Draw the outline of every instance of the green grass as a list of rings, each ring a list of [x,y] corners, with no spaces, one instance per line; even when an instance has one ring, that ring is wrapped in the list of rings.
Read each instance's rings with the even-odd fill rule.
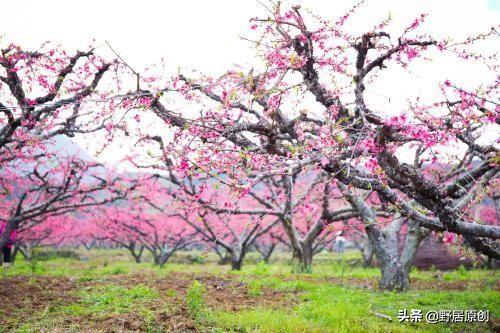
[[[421,309],[424,313],[428,310],[481,309],[490,309],[492,316],[498,318],[500,306],[500,293],[488,291],[460,292],[442,292],[414,291],[401,294],[373,292],[330,285],[306,283],[291,283],[274,283],[274,287],[281,290],[301,290],[306,292],[301,296],[302,302],[293,308],[281,309],[255,309],[233,313],[229,312],[215,312],[211,314],[211,319],[218,326],[228,331],[259,332],[455,332],[463,330],[470,332],[480,332],[488,330],[486,325],[454,324],[455,325],[421,323],[415,324],[398,322],[397,315],[399,309]],[[393,318],[393,322],[374,316],[372,312],[388,315]]]
[[[462,268],[448,272],[424,271],[414,270],[411,278],[431,284],[438,278],[444,283],[465,284],[482,283],[482,288],[468,291],[416,290],[403,293],[378,292],[356,288],[353,278],[375,284],[381,272],[375,268],[364,268],[355,263],[360,257],[356,251],[346,252],[343,259],[337,254],[319,254],[311,274],[293,275],[286,258],[281,258],[271,264],[258,263],[251,258],[240,272],[231,272],[229,267],[218,265],[214,256],[198,261],[198,255],[192,252],[180,255],[161,269],[148,262],[137,264],[133,262],[126,252],[119,250],[94,250],[90,252],[78,251],[80,255],[88,257],[84,262],[72,253],[66,253],[64,258],[50,254],[44,255],[42,260],[26,263],[20,257],[8,272],[9,276],[32,276],[25,283],[36,286],[38,276],[51,276],[71,278],[77,284],[72,296],[76,301],[68,302],[49,302],[43,310],[28,314],[21,305],[12,315],[11,324],[15,332],[28,332],[53,331],[78,332],[90,329],[80,322],[75,324],[75,318],[83,318],[90,323],[99,319],[137,312],[143,322],[142,329],[153,332],[169,331],[156,322],[160,312],[172,313],[184,305],[190,317],[196,321],[196,328],[203,332],[449,332],[486,332],[489,328],[484,324],[454,324],[398,323],[397,315],[399,309],[444,310],[489,309],[493,318],[500,318],[500,292],[494,289],[500,274],[495,271],[479,269],[467,270]],[[195,281],[182,293],[183,299],[175,288],[161,291],[155,289],[154,280],[167,276],[173,272],[230,277],[247,285],[248,297],[253,298],[263,297],[265,290],[273,289],[283,295],[284,301],[273,307],[246,308],[240,311],[223,311],[207,306],[207,290],[202,283]],[[112,281],[124,281],[137,274],[148,277],[143,285],[130,283],[122,285]],[[391,316],[393,322],[374,316],[374,312]],[[334,278],[335,284],[326,280]],[[196,263],[186,264],[186,260]]]
[[[122,286],[108,285],[96,288],[92,288],[88,290],[84,289],[80,290],[81,302],[67,307],[63,307],[58,310],[68,310],[68,313],[89,314],[98,315],[102,313],[125,313],[135,310],[146,302],[158,298],[158,293],[147,286],[139,285],[129,288]]]
[[[246,261],[241,272],[231,272],[228,265],[217,265],[215,256],[211,254],[204,262],[189,264],[178,262],[186,257],[197,257],[191,252],[176,255],[163,269],[152,265],[151,261],[138,264],[134,263],[126,252],[119,250],[93,250],[89,252],[85,250],[80,250],[81,256],[89,257],[88,261],[81,261],[72,257],[66,258],[55,257],[47,253],[43,257],[48,259],[26,263],[20,255],[15,264],[9,271],[7,275],[43,275],[83,277],[85,279],[98,279],[104,276],[142,272],[161,275],[173,272],[224,274],[271,276],[296,276],[290,272],[292,271],[287,259],[288,254],[280,254],[278,261],[271,264],[257,263],[253,255],[249,255],[250,259]],[[318,254],[315,259],[312,273],[305,275],[317,278],[344,278],[377,279],[381,276],[378,268],[365,268],[357,264],[352,266],[352,263],[361,261],[359,251],[351,250],[344,254],[344,266],[340,254],[334,253]],[[498,278],[500,274],[494,271],[488,271],[481,269],[468,270],[461,268],[449,272],[421,271],[413,268],[411,278],[427,280],[433,279],[438,273],[444,281],[478,280],[487,281],[494,283]],[[145,255],[146,260],[150,259]]]
[[[113,315],[133,312],[138,313],[144,318],[145,325],[148,325],[154,321],[154,313],[150,311],[148,307],[150,303],[159,297],[158,293],[154,290],[147,286],[139,285],[128,288],[123,286],[111,285],[83,288],[77,292],[80,299],[76,302],[70,305],[61,305],[53,304],[49,306],[40,314],[29,319],[18,328],[15,332],[36,332],[49,330],[59,328],[64,324],[65,329],[79,331],[80,327],[65,324],[68,321],[75,317],[85,317],[92,321],[98,318],[108,317]]]

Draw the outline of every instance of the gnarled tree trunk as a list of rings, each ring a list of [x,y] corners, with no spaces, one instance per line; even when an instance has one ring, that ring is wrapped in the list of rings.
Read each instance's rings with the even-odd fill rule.
[[[375,249],[375,253],[380,264],[381,272],[381,279],[379,285],[380,290],[399,291],[409,290],[410,286],[410,273],[419,245],[424,238],[429,234],[428,230],[421,229],[415,221],[407,221],[408,227],[404,245],[400,253],[398,244],[400,231],[402,224],[402,219],[398,218],[390,226],[381,232],[367,231]]]
[[[362,220],[369,240],[372,246],[377,259],[381,268],[381,278],[379,286],[380,290],[389,290],[402,291],[409,289],[409,276],[418,247],[422,240],[429,234],[429,230],[421,228],[417,222],[400,216],[393,219],[389,226],[382,229],[373,210],[358,196],[354,195],[345,185],[339,184],[339,186],[343,192],[345,197],[358,212]],[[399,235],[405,220],[407,223],[407,232],[404,246],[401,252],[399,250]]]

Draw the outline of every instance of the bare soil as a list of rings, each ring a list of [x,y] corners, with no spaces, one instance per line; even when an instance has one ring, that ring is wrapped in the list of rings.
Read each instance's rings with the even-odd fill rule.
[[[154,312],[156,317],[154,322],[159,326],[168,327],[175,332],[196,331],[195,320],[188,312],[184,302],[187,289],[191,286],[194,280],[200,281],[205,287],[204,299],[207,307],[217,310],[235,311],[263,306],[274,308],[293,305],[296,301],[291,296],[298,294],[277,291],[263,287],[258,295],[254,294],[250,295],[248,285],[229,275],[222,277],[204,274],[171,273],[164,277],[140,274],[107,276],[102,279],[83,282],[77,282],[74,278],[43,276],[19,276],[0,279],[0,327],[11,329],[19,324],[19,319],[46,312],[50,306],[60,305],[69,305],[80,302],[77,293],[80,288],[96,287],[106,285],[116,285],[130,287],[142,284],[150,287],[159,293],[160,298],[148,304],[149,309]],[[65,318],[61,328],[62,332],[65,327],[76,326],[90,332],[137,332],[146,331],[145,321],[142,315],[134,312],[103,314],[102,316],[86,315]]]

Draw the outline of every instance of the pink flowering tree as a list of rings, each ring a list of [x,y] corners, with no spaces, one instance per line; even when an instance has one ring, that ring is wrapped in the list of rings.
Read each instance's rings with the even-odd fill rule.
[[[241,196],[231,192],[232,188],[227,186],[224,175],[219,174],[216,180],[209,175],[193,174],[188,169],[181,166],[181,170],[174,169],[170,163],[166,165],[169,172],[165,175],[157,175],[159,180],[165,180],[172,186],[163,188],[170,196],[171,207],[165,208],[159,208],[163,212],[180,219],[185,222],[180,226],[188,226],[197,233],[197,237],[207,244],[208,250],[215,249],[221,254],[219,248],[225,249],[233,270],[240,270],[246,255],[259,238],[274,230],[279,221],[272,211],[260,205],[257,198],[253,196]],[[160,204],[153,204],[157,209]]]
[[[133,197],[116,205],[102,207],[94,213],[91,219],[96,227],[94,234],[95,239],[108,241],[129,250],[136,262],[140,262],[144,248],[152,255],[154,264],[163,267],[175,252],[200,242],[197,231],[179,217],[178,210],[169,194],[168,188],[158,180],[156,176],[145,175],[139,181],[140,185],[135,189]]]
[[[67,153],[61,154],[57,143],[60,136],[72,137],[107,129],[113,110],[109,105],[101,107],[109,96],[106,91],[98,91],[101,81],[114,65],[94,54],[93,48],[84,52],[78,51],[71,54],[65,50],[47,43],[38,50],[32,51],[10,44],[0,50],[0,220],[7,225],[0,237],[0,247],[4,245],[13,231],[43,222],[45,218],[64,214],[92,206],[109,203],[126,197],[136,184],[127,182],[97,163],[83,158],[77,154]]]
[[[105,111],[90,111],[88,107],[98,105],[89,99],[95,97],[103,98],[108,95],[104,92],[98,94],[96,89],[105,74],[111,69],[111,64],[96,56],[92,49],[86,52],[76,52],[71,56],[64,50],[46,43],[37,51],[28,51],[16,45],[11,44],[1,50],[0,63],[0,126],[0,145],[1,153],[0,166],[5,167],[8,162],[17,159],[28,159],[33,155],[40,154],[45,146],[46,140],[62,134],[72,137],[76,134],[92,132],[105,127],[106,117],[101,117]]]
[[[281,228],[271,231],[265,234],[260,237],[255,241],[254,246],[255,250],[259,253],[263,262],[268,263],[270,260],[277,247],[284,243],[284,244],[288,245],[288,242],[282,240],[286,238],[282,236]]]
[[[256,243],[256,241],[269,233],[272,228],[276,226],[276,220],[271,217],[265,218],[261,216],[250,214],[237,214],[233,215],[227,213],[223,214],[208,210],[198,209],[195,214],[181,213],[179,215],[187,224],[197,231],[198,234],[205,243],[209,249],[218,246],[224,249],[229,257],[232,270],[240,270],[246,255]]]
[[[240,269],[244,258],[249,249],[264,235],[275,230],[274,225],[279,222],[285,233],[289,245],[293,253],[293,270],[299,272],[311,272],[313,255],[320,251],[327,243],[333,241],[332,224],[359,215],[356,211],[349,206],[339,191],[325,184],[326,175],[322,172],[302,172],[298,168],[286,174],[262,173],[263,159],[257,156],[253,160],[250,154],[244,151],[238,152],[239,158],[243,158],[242,165],[229,165],[219,164],[215,170],[206,156],[201,161],[190,157],[190,153],[201,153],[185,146],[183,154],[178,153],[185,139],[179,138],[179,145],[166,145],[161,137],[144,135],[140,142],[157,143],[160,149],[155,164],[147,164],[164,174],[157,176],[173,186],[172,197],[179,202],[185,212],[180,216],[194,228],[213,246],[217,245],[225,249],[229,255],[233,269]],[[233,155],[220,157],[228,160]],[[135,164],[140,167],[145,165]]]
[[[84,162],[77,159],[59,160],[52,157],[51,161],[57,160],[56,164],[49,169],[37,163],[32,169],[24,170],[20,168],[12,172],[7,172],[1,182],[3,194],[0,200],[0,221],[6,223],[6,227],[0,238],[0,245],[5,244],[13,230],[22,229],[41,223],[48,217],[68,214],[98,205],[102,205],[124,199],[131,195],[136,185],[134,181],[128,182],[112,173],[104,172],[99,164]],[[38,161],[44,159],[39,157]]]
[[[312,271],[313,256],[333,242],[342,223],[356,216],[357,212],[350,207],[343,199],[341,193],[329,184],[323,173],[307,173],[298,171],[289,175],[271,176],[262,179],[260,185],[254,185],[254,189],[248,193],[271,214],[277,217],[281,224],[282,232],[274,232],[272,239],[280,240],[292,250],[293,261],[292,265],[295,272],[308,272]]]
[[[144,250],[144,246],[141,241],[139,232],[141,224],[136,222],[134,214],[129,213],[127,204],[119,207],[101,207],[97,212],[86,218],[89,223],[88,228],[81,234],[89,234],[83,239],[90,239],[90,245],[94,242],[113,244],[128,250],[137,264],[141,262]]]
[[[30,261],[33,256],[33,248],[40,246],[57,246],[74,245],[74,242],[79,233],[80,226],[78,219],[70,215],[59,215],[46,218],[41,222],[29,223],[23,224],[18,230],[14,254],[20,251],[26,261]]]
[[[385,112],[383,106],[373,105],[365,96],[367,88],[375,81],[382,79],[388,68],[402,72],[408,72],[417,61],[430,63],[430,56],[450,58],[480,65],[496,73],[498,65],[494,55],[473,52],[478,42],[498,37],[495,30],[456,42],[436,39],[421,31],[425,15],[420,16],[394,36],[385,31],[391,20],[387,19],[362,34],[350,34],[345,24],[356,12],[357,6],[335,22],[329,22],[295,7],[285,11],[278,5],[269,9],[269,17],[252,19],[256,51],[264,63],[247,72],[238,67],[217,78],[198,75],[189,78],[182,74],[165,83],[161,80],[149,80],[147,105],[172,131],[173,145],[165,145],[164,156],[172,157],[174,166],[181,168],[192,166],[210,174],[227,173],[230,185],[241,195],[249,195],[255,181],[272,174],[289,178],[301,170],[324,171],[329,177],[328,186],[337,187],[360,217],[385,276],[380,285],[382,289],[406,289],[408,284],[403,273],[404,265],[382,231],[373,209],[361,199],[364,192],[374,190],[384,204],[417,227],[460,234],[467,243],[479,252],[495,258],[500,258],[498,243],[500,232],[499,226],[479,223],[462,214],[477,187],[491,187],[498,183],[498,150],[493,143],[482,140],[485,126],[498,127],[498,105],[495,100],[498,89],[498,80],[494,79],[475,89],[463,89],[459,82],[451,82],[444,78],[436,86],[435,101],[411,100],[406,108],[395,115]],[[452,170],[440,178],[429,177],[425,171],[429,164],[450,165]],[[397,156],[403,151],[415,152],[412,161],[403,160]],[[250,167],[251,173],[230,170],[235,165]],[[185,100],[186,107],[170,106],[173,100]],[[442,153],[451,147],[457,147],[452,154]]]

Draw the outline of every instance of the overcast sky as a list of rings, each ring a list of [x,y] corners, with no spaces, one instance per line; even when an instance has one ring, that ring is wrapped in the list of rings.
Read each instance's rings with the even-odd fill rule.
[[[216,73],[227,68],[227,63],[251,61],[254,54],[247,43],[238,38],[248,30],[248,20],[252,17],[266,15],[264,8],[255,0],[184,0],[180,1],[126,0],[117,1],[95,0],[18,0],[3,2],[0,29],[8,38],[26,46],[35,47],[47,40],[60,42],[67,47],[83,48],[94,37],[101,46],[106,39],[135,66],[142,67],[157,61],[163,56],[173,66],[195,67],[205,72]],[[445,36],[463,36],[471,32],[485,31],[493,25],[500,23],[500,0],[368,0],[355,18],[352,30],[362,32],[391,13],[394,18],[394,26],[410,22],[420,13],[431,13],[426,27],[429,31]],[[325,17],[335,19],[355,2],[351,0],[307,0],[299,2],[304,6]]]
[[[266,16],[265,9],[255,0],[208,0],[156,1],[151,0],[127,1],[83,0],[79,1],[59,0],[18,0],[2,2],[2,17],[0,21],[0,29],[6,40],[15,42],[29,48],[35,48],[47,40],[58,42],[69,48],[85,48],[94,37],[102,55],[110,54],[103,40],[109,40],[113,47],[137,70],[156,62],[163,57],[172,70],[180,67],[190,69],[195,68],[205,73],[215,75],[222,72],[232,63],[246,64],[256,60],[249,43],[240,39],[248,30],[250,17]],[[350,31],[361,33],[390,14],[394,19],[392,27],[396,29],[405,26],[421,13],[430,14],[424,29],[438,37],[448,36],[458,39],[467,35],[487,31],[491,26],[500,24],[500,0],[368,0],[350,23]],[[300,2],[303,7],[308,8],[324,17],[335,19],[355,2],[350,0],[306,0]],[[372,89],[373,99],[378,95],[391,95],[395,104],[405,101],[406,91],[395,90],[388,81],[377,85]],[[112,163],[124,153],[117,147],[112,154],[107,154],[107,162]],[[473,80],[482,78],[472,72],[464,71],[461,78]],[[443,64],[442,71],[449,71],[450,75],[456,74],[452,64]],[[398,86],[403,77],[394,77],[392,84]],[[418,78],[427,73],[419,73],[413,86],[418,87]],[[437,73],[428,73],[427,80]],[[289,1],[292,5],[298,1]]]

